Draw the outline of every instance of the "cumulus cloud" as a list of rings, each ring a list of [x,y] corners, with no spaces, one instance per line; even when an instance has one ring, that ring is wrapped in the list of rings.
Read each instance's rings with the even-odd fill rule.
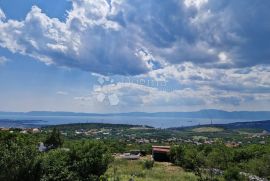
[[[186,106],[198,106],[205,105],[206,101],[202,97],[206,94],[202,91],[199,93],[189,89],[167,91],[165,86],[163,90],[157,87],[150,87],[145,85],[141,85],[136,83],[126,83],[118,82],[120,83],[104,85],[97,90],[92,91],[89,95],[85,96],[77,97],[74,98],[75,100],[85,102],[95,102],[95,104],[111,105],[108,103],[111,95],[117,97],[118,101],[117,107],[136,107],[140,108],[145,107],[154,107],[173,106],[177,107]],[[102,101],[98,100],[101,92],[104,96]],[[196,97],[193,96],[196,94]]]
[[[231,0],[217,1],[212,0],[207,3],[192,19],[194,27],[197,27],[197,32],[200,34],[201,40],[205,41],[209,44],[216,47],[220,52],[222,51],[226,52],[233,61],[235,67],[243,67],[261,64],[269,64],[269,49],[269,42],[265,40],[269,37],[270,25],[267,17],[270,15],[267,7],[269,7],[270,3],[269,1],[254,1],[250,0],[246,1],[235,1]]]
[[[9,20],[5,22],[0,21],[0,46],[9,49],[10,51],[20,53],[24,55],[28,55],[48,64],[53,64],[77,68],[88,71],[104,74],[136,74],[143,73],[148,71],[148,61],[145,61],[136,56],[136,48],[141,48],[131,42],[135,40],[132,35],[127,37],[121,29],[117,22],[110,21],[106,18],[110,11],[108,3],[105,1],[73,1],[73,8],[68,14],[66,21],[62,22],[56,18],[50,18],[39,8],[34,5],[23,21]]]
[[[155,80],[161,80],[169,82],[168,84],[178,84],[179,85],[178,89],[189,89],[194,92],[193,99],[199,98],[203,100],[212,100],[210,105],[227,105],[235,107],[240,105],[253,103],[256,101],[260,101],[269,100],[270,94],[270,84],[269,80],[270,74],[270,70],[269,66],[257,65],[257,66],[242,68],[236,68],[224,69],[214,68],[210,69],[205,67],[201,67],[195,64],[189,63],[185,63],[175,66],[168,66],[162,69],[156,70],[151,72],[146,76],[151,77]],[[203,92],[207,92],[207,94],[202,94]]]
[[[219,108],[234,109],[237,107],[244,107],[251,102],[255,102],[258,104],[262,102],[269,101],[269,91],[263,91],[259,88],[256,88],[260,81],[265,88],[270,83],[265,81],[265,77],[260,79],[257,84],[254,84],[252,77],[257,73],[259,67],[251,71],[248,77],[251,77],[250,81],[244,80],[250,78],[243,77],[237,73],[228,78],[224,72],[215,73],[215,71],[211,72],[200,68],[194,71],[197,67],[191,67],[195,65],[188,64],[177,70],[171,71],[172,69],[165,74],[167,80],[171,79],[176,80],[173,76],[177,77],[181,87],[176,89],[170,88],[172,87],[165,84],[159,84],[159,86],[149,86],[146,79],[142,84],[142,81],[120,82],[116,82],[109,84],[105,84],[102,86],[94,87],[90,94],[74,98],[78,101],[83,102],[91,102],[98,105],[103,105],[110,106],[108,97],[111,95],[117,96],[118,102],[117,107],[124,109],[127,107],[144,108],[154,108],[158,110],[165,107],[174,110],[186,108]],[[240,88],[235,91],[235,86],[237,83]],[[98,101],[101,94],[103,96],[102,101]],[[194,77],[192,76],[197,76],[201,78]],[[228,87],[222,87],[221,85],[226,86]],[[144,78],[141,76],[140,80]]]
[[[186,62],[192,62],[201,66],[219,68],[244,67],[262,64],[269,64],[269,42],[267,38],[270,30],[268,21],[269,13],[268,9],[269,1],[240,1],[188,0],[183,1],[171,0],[152,0],[142,1],[136,0],[130,1],[114,0],[110,1],[102,0],[71,0],[72,8],[64,21],[49,17],[37,6],[33,6],[23,21],[7,19],[0,9],[0,46],[9,49],[10,51],[33,57],[47,64],[55,64],[61,66],[73,67],[92,72],[103,74],[111,74],[132,75],[143,74],[170,65]],[[252,13],[246,12],[252,10]]]
[[[186,0],[182,1],[176,0],[134,0],[130,1],[120,0],[71,0],[72,6],[64,20],[50,17],[38,7],[34,5],[22,21],[9,19],[0,8],[0,46],[9,50],[14,53],[30,56],[49,65],[63,66],[88,71],[100,76],[120,75],[141,77],[148,79],[166,81],[178,84],[178,88],[172,91],[161,90],[155,87],[133,84],[118,83],[114,85],[104,85],[101,89],[106,93],[112,92],[120,96],[120,105],[150,105],[155,106],[159,105],[178,106],[185,105],[196,106],[225,105],[238,106],[250,101],[261,101],[269,100],[270,84],[270,44],[269,40],[270,32],[269,10],[270,0],[248,0],[244,1],[226,0]],[[96,95],[94,90],[87,96],[75,97],[79,101],[91,101]],[[100,98],[105,99],[104,95]]]

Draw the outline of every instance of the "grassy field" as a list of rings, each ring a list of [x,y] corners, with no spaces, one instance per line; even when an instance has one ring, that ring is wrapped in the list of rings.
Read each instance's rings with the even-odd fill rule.
[[[198,128],[195,128],[191,131],[200,133],[205,132],[209,132],[207,133],[212,132],[221,132],[225,130],[223,128],[211,127],[202,127]]]
[[[125,160],[117,158],[112,164],[111,164],[109,169],[108,170],[105,175],[107,175],[110,179],[108,180],[112,181],[117,180],[123,181],[127,181],[132,178],[133,180],[138,181],[195,181],[197,180],[196,176],[192,173],[186,172],[182,169],[180,167],[174,166],[170,163],[160,162],[155,162],[153,168],[149,169],[147,169],[143,168],[143,164],[145,160]]]

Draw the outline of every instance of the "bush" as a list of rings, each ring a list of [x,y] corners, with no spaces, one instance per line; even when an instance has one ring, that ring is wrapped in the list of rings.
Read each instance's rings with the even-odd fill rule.
[[[75,172],[79,175],[81,181],[82,180],[88,180],[91,178],[92,180],[96,180],[102,175],[106,172],[107,169],[109,164],[112,160],[112,158],[111,154],[108,149],[103,143],[99,142],[95,142],[87,141],[74,146],[71,150],[70,152],[71,170]]]
[[[0,133],[0,168],[0,180],[7,180],[12,181],[27,180],[31,181],[32,180],[36,180],[35,175],[36,174],[32,172],[32,166],[35,158],[38,153],[35,145],[32,144],[32,139],[30,136],[13,134],[7,133]]]
[[[78,180],[78,177],[76,173],[71,171],[70,169],[70,165],[69,164],[71,160],[70,161],[69,153],[65,151],[59,149],[55,149],[50,151],[43,155],[38,158],[36,162],[36,168],[39,168],[41,173],[40,180],[45,181],[56,181],[60,180],[62,181],[67,180],[65,181],[72,180]]]
[[[224,178],[229,181],[240,181],[244,179],[239,173],[239,169],[235,167],[230,167],[232,168],[228,168],[224,173]]]
[[[252,159],[246,164],[247,170],[247,172],[252,173],[260,177],[263,177],[270,178],[270,157],[269,155],[265,155],[259,158]]]
[[[154,160],[146,160],[145,162],[144,160],[143,167],[145,169],[149,169],[153,168],[154,164]]]
[[[105,173],[109,164],[112,160],[111,154],[108,148],[104,143],[91,141],[74,143],[71,145],[72,149],[66,149],[56,148],[42,153],[38,152],[36,136],[30,135],[25,135],[13,133],[14,134],[0,132],[0,180],[15,181],[25,180],[32,181],[40,180],[43,181],[51,181],[58,180],[62,181],[77,180],[84,181],[89,180],[94,181],[99,180],[99,177]],[[47,139],[49,144],[53,143],[53,145],[57,147],[62,144],[58,131],[54,131]]]

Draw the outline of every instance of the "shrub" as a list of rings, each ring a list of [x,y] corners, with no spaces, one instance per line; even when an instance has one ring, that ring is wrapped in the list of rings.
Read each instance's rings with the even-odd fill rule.
[[[92,180],[96,180],[97,179],[94,179],[99,177],[105,173],[108,167],[108,164],[112,161],[112,157],[109,151],[108,152],[108,147],[105,146],[104,143],[87,141],[74,146],[71,150],[70,152],[71,170],[75,172],[79,175],[81,181],[82,180],[87,180],[87,178],[92,178]]]
[[[63,143],[63,139],[61,138],[61,134],[59,130],[55,128],[54,128],[52,132],[47,138],[44,143],[46,147],[49,147],[53,149],[56,148],[61,147]]]
[[[224,173],[224,177],[226,180],[233,181],[239,181],[243,180],[243,179],[239,173],[239,169],[235,167],[230,167],[232,168],[228,168]]]
[[[154,160],[146,160],[145,162],[144,160],[143,167],[145,169],[149,169],[153,168],[154,164]]]

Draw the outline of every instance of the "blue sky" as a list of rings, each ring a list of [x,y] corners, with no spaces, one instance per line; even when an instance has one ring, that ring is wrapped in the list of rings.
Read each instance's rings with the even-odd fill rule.
[[[64,1],[28,0],[0,0],[0,111],[24,111],[39,110],[89,112],[170,111],[188,111],[211,108],[229,110],[270,110],[270,11],[270,0],[219,0],[147,0],[143,1],[135,0],[74,0]]]

